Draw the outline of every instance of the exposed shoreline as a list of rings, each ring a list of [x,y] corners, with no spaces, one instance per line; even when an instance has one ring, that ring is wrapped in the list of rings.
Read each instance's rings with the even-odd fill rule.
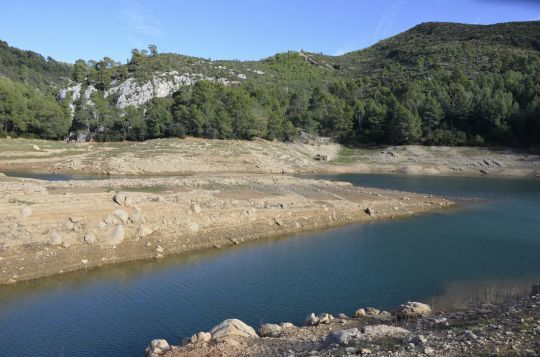
[[[168,255],[179,254],[240,244],[249,241],[289,235],[349,224],[409,216],[452,206],[454,202],[435,196],[359,187],[343,182],[306,179],[281,175],[254,175],[248,176],[226,175],[228,176],[121,179],[55,182],[7,177],[0,178],[0,225],[1,243],[0,258],[3,268],[0,272],[0,283],[14,283],[71,271],[142,259],[158,259]]]
[[[170,346],[166,340],[152,340],[144,354],[149,357],[164,356],[168,357],[223,356],[355,356],[363,355],[398,356],[439,355],[452,356],[475,355],[536,355],[540,347],[540,285],[536,285],[529,291],[506,297],[503,301],[492,304],[488,302],[455,311],[432,311],[429,305],[413,302],[404,303],[391,313],[370,307],[358,309],[352,316],[341,314],[335,316],[325,313],[308,315],[303,326],[295,326],[288,322],[263,324],[254,328],[234,319],[226,320],[208,332],[199,332],[186,339],[178,346]]]

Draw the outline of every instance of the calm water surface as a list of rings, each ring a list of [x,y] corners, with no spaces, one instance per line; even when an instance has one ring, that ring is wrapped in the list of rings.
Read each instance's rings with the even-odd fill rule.
[[[461,208],[399,220],[352,226],[285,239],[274,240],[186,257],[175,257],[156,262],[132,263],[89,272],[74,273],[20,285],[0,287],[0,353],[11,356],[140,356],[150,339],[162,337],[175,344],[195,332],[208,329],[226,318],[235,317],[255,326],[263,322],[302,321],[309,312],[351,313],[359,306],[374,306],[389,310],[407,299],[430,301],[436,296],[444,295],[454,286],[474,286],[488,282],[532,282],[540,279],[540,180],[372,175],[338,175],[325,178],[351,181],[355,184],[445,195],[462,199]]]

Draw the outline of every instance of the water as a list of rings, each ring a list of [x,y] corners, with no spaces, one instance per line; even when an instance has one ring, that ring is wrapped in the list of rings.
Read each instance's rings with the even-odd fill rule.
[[[393,176],[386,175],[342,175],[325,178],[348,180],[356,184],[448,195],[454,197],[483,199],[462,201],[461,208],[399,220],[352,226],[285,239],[271,240],[228,249],[152,262],[126,264],[99,270],[69,274],[20,285],[0,287],[0,344],[3,354],[13,356],[95,356],[139,356],[152,338],[164,338],[175,344],[196,331],[209,329],[226,318],[237,317],[256,327],[261,323],[290,321],[299,324],[309,312],[351,313],[358,307],[369,306],[390,309],[409,299],[431,302],[434,296],[444,295],[455,286],[475,286],[482,283],[513,282],[531,283],[540,280],[540,180],[477,178]]]
[[[18,171],[8,170],[6,171],[1,171],[7,176],[25,178],[29,178],[42,180],[49,181],[60,181],[83,180],[94,180],[107,179],[111,177],[104,175],[78,174],[49,173],[44,172],[22,171]]]

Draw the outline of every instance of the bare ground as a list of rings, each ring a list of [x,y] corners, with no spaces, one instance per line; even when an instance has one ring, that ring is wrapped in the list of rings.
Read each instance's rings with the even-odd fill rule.
[[[66,172],[113,175],[180,175],[202,173],[285,173],[318,172],[369,172],[448,175],[540,176],[540,156],[508,148],[498,149],[459,147],[395,146],[368,149],[348,148],[326,141],[310,143],[286,143],[261,140],[245,141],[186,138],[182,139],[161,139],[142,142],[107,143],[84,143],[80,144],[26,139],[0,139],[0,170],[33,170],[45,172]],[[328,161],[319,161],[314,159],[318,154],[326,157]]]
[[[7,177],[0,177],[0,283],[11,283],[59,273],[137,259],[150,259],[207,248],[216,249],[229,245],[237,245],[246,241],[358,222],[405,216],[450,206],[453,202],[437,197],[393,191],[362,188],[353,186],[349,183],[304,179],[282,175],[217,175],[206,177],[175,177],[132,179],[119,179],[55,182]],[[368,207],[371,214],[365,213]]]

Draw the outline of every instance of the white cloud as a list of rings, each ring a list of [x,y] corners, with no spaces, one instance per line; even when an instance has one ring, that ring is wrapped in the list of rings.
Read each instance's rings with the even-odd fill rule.
[[[136,1],[132,0],[126,0],[122,2],[122,13],[131,29],[140,34],[147,35],[160,36],[164,35],[161,23],[158,17],[153,14],[150,10],[146,8]]]

